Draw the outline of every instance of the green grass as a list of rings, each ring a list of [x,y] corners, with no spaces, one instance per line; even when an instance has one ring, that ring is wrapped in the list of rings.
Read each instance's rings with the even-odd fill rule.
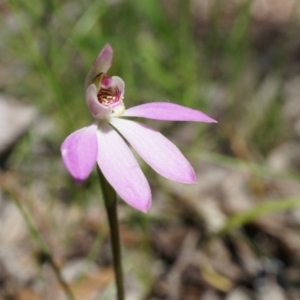
[[[105,43],[110,43],[114,50],[114,60],[109,74],[121,76],[126,83],[125,106],[129,107],[145,102],[167,100],[201,110],[220,121],[216,126],[202,125],[188,153],[199,153],[200,146],[206,160],[210,162],[235,168],[245,168],[256,175],[266,177],[299,180],[299,174],[287,172],[275,173],[265,165],[265,159],[276,146],[292,137],[281,113],[284,101],[283,88],[287,61],[291,52],[292,36],[290,31],[283,35],[273,50],[271,67],[266,70],[262,65],[264,53],[259,52],[255,46],[251,35],[252,21],[249,11],[250,2],[245,2],[225,26],[222,1],[217,1],[206,23],[199,23],[191,12],[190,1],[127,0],[117,3],[99,0],[64,1],[52,0],[43,1],[7,0],[7,13],[13,20],[13,25],[7,26],[7,15],[0,18],[0,26],[7,29],[0,35],[0,64],[12,67],[7,86],[2,87],[3,92],[14,96],[21,101],[36,106],[39,110],[39,118],[49,120],[54,123],[54,130],[37,142],[49,151],[45,154],[33,153],[33,128],[16,148],[10,159],[10,167],[19,170],[38,161],[49,160],[50,167],[44,175],[48,185],[49,198],[53,199],[53,205],[62,200],[68,205],[78,205],[85,211],[88,202],[96,198],[98,186],[94,174],[81,188],[74,187],[74,183],[59,167],[60,156],[59,149],[62,140],[73,131],[89,124],[92,120],[84,99],[83,82],[94,60]],[[278,203],[265,203],[252,210],[230,218],[222,230],[224,234],[266,214],[291,209],[299,205],[297,197]],[[139,219],[134,216],[129,222],[146,231],[150,221],[146,218]],[[56,194],[62,188],[67,190],[67,199],[62,199]],[[161,131],[172,131],[182,125],[166,125]],[[35,182],[32,174],[22,180],[29,186]],[[95,253],[92,249],[88,259],[95,259]],[[203,25],[203,34],[197,27]],[[100,235],[95,243],[101,243]],[[207,154],[213,149],[214,153]]]

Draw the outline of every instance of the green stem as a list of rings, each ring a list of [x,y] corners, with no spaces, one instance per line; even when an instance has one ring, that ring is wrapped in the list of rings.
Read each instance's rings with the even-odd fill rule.
[[[111,242],[113,257],[115,276],[118,300],[124,300],[125,298],[124,292],[123,275],[122,266],[121,251],[119,231],[118,223],[117,208],[117,198],[116,193],[109,183],[107,181],[103,175],[100,169],[97,167],[98,174],[100,183],[102,190],[104,201],[109,223],[111,238]]]

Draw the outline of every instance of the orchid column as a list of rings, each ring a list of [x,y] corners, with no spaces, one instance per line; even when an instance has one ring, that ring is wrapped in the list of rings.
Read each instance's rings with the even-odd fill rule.
[[[99,176],[105,200],[106,208],[116,205],[115,196],[111,196],[116,192],[126,203],[145,213],[150,208],[152,197],[148,182],[124,139],[128,142],[145,161],[159,174],[169,179],[188,184],[196,183],[196,177],[193,168],[180,151],[175,145],[158,132],[143,124],[126,119],[129,117],[139,117],[159,120],[174,121],[191,121],[212,123],[216,121],[199,111],[168,102],[155,102],[139,105],[126,110],[123,101],[125,89],[124,81],[120,77],[107,75],[113,56],[113,49],[107,44],[101,51],[87,77],[84,84],[86,102],[94,119],[92,124],[74,132],[67,137],[61,147],[62,158],[67,169],[74,179],[79,183],[83,182],[89,175],[97,162],[99,170]],[[111,232],[112,236],[118,239],[116,212],[113,218],[109,215],[112,212],[108,211]],[[119,294],[118,299],[125,299],[123,294],[118,286]],[[116,263],[118,258],[114,257]]]

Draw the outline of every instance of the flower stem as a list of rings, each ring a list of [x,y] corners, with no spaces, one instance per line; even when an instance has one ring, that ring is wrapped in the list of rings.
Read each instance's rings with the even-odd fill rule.
[[[121,251],[119,231],[117,211],[117,197],[116,193],[109,183],[106,180],[98,166],[97,165],[97,169],[100,183],[102,190],[103,196],[109,224],[111,237],[111,243],[113,256],[114,268],[118,300],[124,300],[125,298],[124,292],[123,275],[122,266]]]

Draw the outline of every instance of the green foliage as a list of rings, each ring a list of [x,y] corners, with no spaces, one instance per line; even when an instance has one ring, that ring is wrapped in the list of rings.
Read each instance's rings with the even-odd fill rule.
[[[281,199],[277,201],[272,201],[260,204],[256,206],[252,209],[242,213],[235,215],[228,219],[222,229],[220,229],[216,235],[222,235],[227,234],[234,230],[239,228],[246,224],[247,224],[269,214],[280,212],[287,210],[291,210],[300,207],[300,197],[293,197],[285,199]]]
[[[41,112],[56,121],[60,129],[53,138],[54,144],[73,130],[88,123],[91,119],[85,103],[83,91],[83,81],[95,57],[106,42],[111,43],[115,52],[115,56],[110,74],[117,74],[126,80],[125,105],[129,107],[141,102],[167,100],[204,110],[218,118],[217,112],[211,110],[216,107],[211,92],[220,87],[222,95],[220,99],[219,107],[224,107],[219,119],[220,125],[216,128],[212,138],[219,152],[237,154],[232,145],[237,140],[241,140],[252,151],[266,156],[272,148],[286,138],[281,112],[282,108],[281,93],[282,78],[278,66],[283,66],[288,48],[281,46],[273,56],[279,58],[276,65],[277,91],[267,106],[260,105],[261,99],[256,96],[264,82],[259,81],[263,75],[268,77],[256,62],[260,59],[255,49],[251,44],[249,2],[244,2],[226,27],[221,16],[223,7],[222,1],[217,1],[208,19],[204,38],[197,33],[197,12],[191,13],[191,1],[177,1],[172,8],[165,7],[161,1],[139,1],[131,0],[118,3],[92,0],[74,2],[66,0],[62,1],[51,0],[41,1],[9,0],[8,7],[14,19],[16,30],[8,29],[2,60],[18,61],[17,69],[23,68],[24,76],[17,75],[10,80],[8,92],[39,107]]]
[[[289,138],[288,129],[283,118],[282,110],[284,102],[283,87],[286,63],[290,53],[290,45],[287,41],[289,31],[283,34],[272,49],[272,60],[268,67],[263,51],[259,51],[253,40],[249,6],[252,1],[245,1],[233,15],[223,17],[223,1],[215,1],[215,5],[205,21],[199,20],[198,13],[191,10],[191,1],[181,0],[175,1],[139,0],[119,1],[85,0],[78,1],[64,0],[31,1],[21,0],[8,0],[8,8],[13,20],[13,26],[7,26],[5,18],[0,18],[1,28],[7,28],[1,37],[0,49],[1,53],[0,61],[15,66],[3,91],[39,108],[41,118],[48,118],[56,124],[55,131],[43,141],[53,151],[50,158],[47,152],[42,159],[59,160],[59,145],[67,134],[91,122],[91,118],[84,99],[83,82],[88,71],[98,53],[107,42],[111,44],[115,54],[110,74],[122,77],[126,83],[125,106],[130,107],[143,102],[166,100],[202,110],[219,121],[218,126],[201,126],[190,151],[198,154],[200,144],[204,152],[203,157],[215,164],[250,170],[254,174],[265,177],[299,180],[299,175],[289,173],[277,174],[260,162],[279,144]],[[262,204],[249,211],[230,217],[220,233],[227,233],[266,214],[299,207],[299,198],[291,198]],[[68,187],[69,199],[84,208],[86,198],[92,198],[97,185],[93,176],[80,188],[73,188],[74,182],[65,180],[64,185]],[[33,162],[36,158],[32,153],[32,133],[29,133],[16,150],[11,163],[15,167]],[[147,231],[151,221],[148,217],[133,214],[127,221],[130,226],[137,224],[138,230]],[[59,168],[54,164],[46,174],[49,185],[58,186],[56,175]],[[94,260],[97,252],[92,248],[88,259]],[[102,239],[99,235],[95,245],[102,244]],[[218,154],[206,153],[213,148]],[[173,3],[172,7],[166,6],[164,2]]]
[[[74,2],[70,1],[39,1],[9,0],[8,6],[14,18],[17,30],[11,30],[7,35],[2,60],[18,61],[18,68],[24,68],[25,76],[16,76],[11,79],[8,92],[38,106],[42,113],[57,121],[61,130],[56,133],[55,142],[62,139],[66,134],[90,121],[89,113],[85,105],[83,90],[83,81],[95,57],[106,42],[112,43],[115,53],[111,74],[117,74],[125,79],[126,85],[125,105],[129,107],[141,102],[167,100],[199,109],[203,109],[209,114],[214,105],[210,92],[220,85],[223,95],[222,99],[224,111],[219,120],[221,125],[216,130],[214,141],[221,152],[227,152],[234,139],[244,139],[250,148],[264,156],[277,144],[286,138],[281,112],[282,104],[280,93],[281,79],[279,66],[285,61],[287,46],[279,47],[273,56],[279,60],[276,68],[278,91],[273,96],[274,100],[261,112],[260,98],[254,95],[259,91],[262,72],[254,62],[260,59],[250,41],[250,24],[249,1],[244,2],[229,26],[224,27],[222,16],[223,1],[217,1],[206,25],[206,40],[198,35],[194,27],[197,22],[197,13],[191,13],[189,1],[177,1],[171,9],[165,7],[161,1],[137,1],[133,0],[117,3],[91,0]]]

